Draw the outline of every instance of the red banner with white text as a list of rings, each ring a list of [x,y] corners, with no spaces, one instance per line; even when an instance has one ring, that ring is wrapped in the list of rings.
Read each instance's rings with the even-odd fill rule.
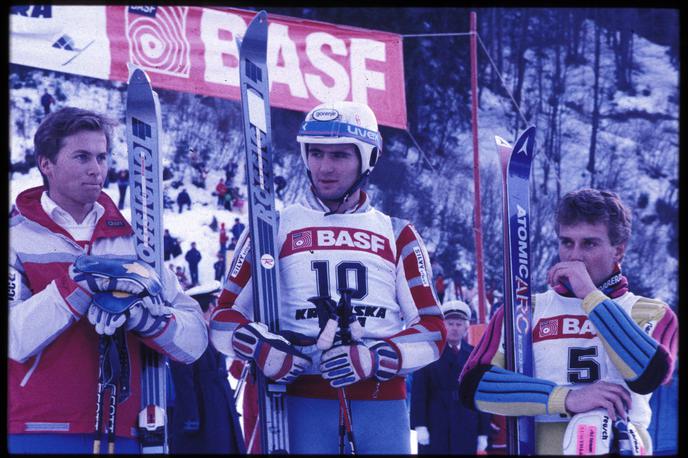
[[[151,79],[154,87],[240,100],[237,38],[243,35],[256,12],[231,8],[171,6],[95,6],[43,5],[11,7],[10,26],[11,31],[10,62],[117,81],[127,81],[129,62],[144,68]],[[269,14],[268,54],[271,106],[306,111],[324,101],[349,100],[366,103],[374,110],[380,124],[405,129],[407,124],[404,81],[402,37],[395,34]]]

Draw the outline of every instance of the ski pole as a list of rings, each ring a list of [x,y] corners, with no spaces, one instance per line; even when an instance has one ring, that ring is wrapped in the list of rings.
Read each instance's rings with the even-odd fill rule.
[[[352,455],[356,455],[356,450],[353,435],[351,417],[350,405],[346,396],[346,392],[344,386],[338,389],[338,394],[340,406],[340,454],[343,454],[344,448],[344,433],[346,433]]]
[[[356,454],[356,451],[353,434],[352,419],[350,407],[346,394],[345,387],[339,387],[338,392],[340,415],[340,454],[343,454],[344,432],[346,434],[352,454]],[[351,297],[353,290],[349,288],[344,288],[339,290],[340,296],[340,300],[337,308],[337,312],[340,330],[341,341],[343,345],[350,345],[353,341],[349,324],[351,316]]]
[[[115,444],[115,430],[116,420],[117,398],[117,388],[115,382],[108,385],[110,388],[110,397],[109,416],[108,429],[107,427],[108,437],[108,454],[114,454]]]
[[[240,396],[241,391],[244,386],[249,372],[250,364],[245,363],[239,378],[234,394],[234,399],[235,405],[238,400]]]
[[[99,339],[99,366],[97,393],[96,415],[95,424],[95,436],[93,444],[93,454],[100,454],[100,437],[101,421],[103,405],[104,384],[103,383],[103,367],[105,356],[104,357],[105,349],[105,338],[101,335]]]
[[[248,446],[247,447],[247,454],[251,454],[251,452],[253,444],[258,427],[260,419],[260,415],[259,413],[256,417],[256,421],[254,425],[253,431],[252,431]]]

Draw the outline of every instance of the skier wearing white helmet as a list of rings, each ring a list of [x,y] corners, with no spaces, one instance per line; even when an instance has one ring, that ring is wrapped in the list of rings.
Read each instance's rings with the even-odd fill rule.
[[[308,176],[318,192],[318,196],[326,203],[333,202],[338,206],[346,203],[352,196],[356,197],[360,188],[372,171],[377,162],[382,149],[382,140],[374,113],[367,105],[350,102],[338,102],[329,104],[322,104],[309,112],[297,136],[297,140],[300,144],[301,155],[307,169]],[[359,173],[348,187],[338,190],[342,193],[332,192],[328,193],[326,185],[327,175],[320,181],[314,179],[308,154],[309,150],[324,151],[337,151],[343,147],[348,148],[358,155]],[[311,153],[311,161],[319,165],[319,159],[321,155]],[[321,178],[320,174],[315,178]],[[331,209],[332,214],[336,211]]]
[[[357,453],[410,454],[410,432],[404,376],[438,359],[446,343],[446,330],[437,297],[431,285],[432,274],[428,254],[418,233],[408,221],[386,215],[373,207],[363,188],[382,152],[382,142],[374,112],[364,104],[349,102],[323,103],[309,112],[297,136],[311,185],[299,202],[280,211],[277,238],[279,256],[281,307],[281,335],[274,334],[253,320],[253,298],[248,230],[241,235],[228,273],[218,307],[211,318],[210,337],[216,348],[228,355],[256,362],[256,366],[268,377],[286,385],[290,453],[338,453],[342,429],[352,430],[353,440],[345,445],[348,453],[352,442]],[[343,392],[350,403],[351,422],[340,427],[340,414],[348,413],[347,402],[338,400]],[[346,329],[334,336],[338,323],[350,323],[350,339]],[[337,320],[340,311],[350,310],[352,317]]]

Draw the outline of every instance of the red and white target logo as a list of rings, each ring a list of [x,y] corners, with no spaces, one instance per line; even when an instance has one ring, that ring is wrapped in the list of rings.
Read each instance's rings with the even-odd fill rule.
[[[148,7],[131,7],[126,9],[126,29],[131,59],[133,63],[145,69],[159,73],[189,78],[190,74],[190,45],[185,35],[188,7],[167,6]]]
[[[559,328],[557,319],[551,319],[549,320],[543,321],[539,323],[539,333],[541,338],[552,337],[557,335]]]

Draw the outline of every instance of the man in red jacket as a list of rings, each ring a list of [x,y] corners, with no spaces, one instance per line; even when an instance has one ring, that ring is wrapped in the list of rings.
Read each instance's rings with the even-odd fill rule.
[[[17,213],[10,219],[8,381],[8,448],[10,453],[91,453],[93,449],[99,374],[99,336],[116,334],[118,327],[125,330],[118,342],[119,369],[116,423],[114,427],[114,445],[117,452],[138,453],[137,419],[141,406],[141,346],[146,345],[177,361],[191,363],[201,356],[207,345],[207,330],[198,303],[183,293],[173,274],[165,268],[162,279],[145,264],[136,259],[133,230],[114,203],[102,190],[108,167],[112,121],[94,112],[68,107],[47,116],[37,130],[34,140],[37,162],[45,184],[25,191],[16,198]],[[97,292],[100,299],[121,296],[121,292],[138,295],[125,312],[117,313],[92,300]],[[110,402],[107,396],[100,412],[109,412]]]

